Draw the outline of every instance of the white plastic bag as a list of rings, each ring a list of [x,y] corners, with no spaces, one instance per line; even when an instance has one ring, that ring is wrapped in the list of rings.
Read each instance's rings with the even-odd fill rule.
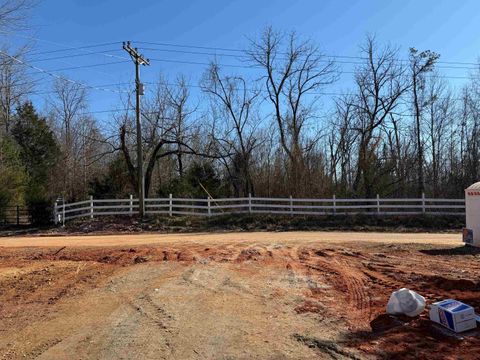
[[[388,314],[404,314],[411,317],[414,317],[420,314],[425,308],[425,298],[417,293],[413,291],[406,288],[403,288],[399,290],[392,293],[388,302],[386,310]]]

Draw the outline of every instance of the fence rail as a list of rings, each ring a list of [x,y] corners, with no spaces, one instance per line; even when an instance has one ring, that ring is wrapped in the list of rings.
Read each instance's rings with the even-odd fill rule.
[[[145,199],[145,214],[151,214],[201,216],[212,216],[247,213],[254,214],[270,214],[323,216],[328,215],[374,215],[381,216],[404,215],[435,215],[458,216],[465,214],[465,199],[438,199],[422,197],[418,198],[383,198],[363,199],[327,198],[319,199],[297,198],[277,198],[257,197],[227,198],[216,199],[208,198],[199,199],[183,198],[174,198],[171,193],[168,198],[151,198]],[[67,204],[54,203],[54,217],[55,223],[60,223],[77,218],[110,215],[133,215],[138,213],[139,201],[132,196],[126,199],[93,199]]]
[[[0,225],[29,225],[32,221],[31,216],[27,207],[23,206],[8,206],[0,209]]]

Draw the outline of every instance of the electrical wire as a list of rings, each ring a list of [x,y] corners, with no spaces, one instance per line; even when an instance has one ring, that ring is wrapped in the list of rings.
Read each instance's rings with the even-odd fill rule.
[[[210,63],[194,61],[190,61],[174,59],[149,58],[149,60],[154,61],[183,64],[189,65],[193,65],[210,66],[212,62]],[[234,64],[216,63],[215,64],[221,67],[228,67],[248,69],[262,69],[262,67],[257,65],[242,65]],[[442,75],[438,75],[437,78],[452,79],[470,79],[470,77],[464,76],[456,76]],[[356,74],[356,71],[340,71],[340,74]]]
[[[232,48],[214,47],[200,46],[180,44],[173,43],[153,42],[136,41],[136,43],[149,45],[153,45],[165,47],[172,47],[187,48],[207,50],[222,51],[227,51],[247,54],[248,50],[244,49]],[[360,56],[346,55],[342,55],[324,54],[324,56],[332,58],[349,59],[368,60],[368,58]],[[474,62],[446,61],[440,60],[435,62],[438,64],[463,65],[469,65],[473,66],[478,67],[479,64]],[[409,63],[409,59],[395,59],[395,61]],[[285,52],[280,52],[280,54],[287,55],[289,54]]]
[[[54,70],[46,70],[31,64],[19,59],[18,58],[7,53],[0,49],[0,54],[8,57],[13,60],[22,65],[30,68],[54,78],[68,82],[74,84],[87,88],[106,92],[121,93],[121,92],[113,90],[106,88],[97,87],[82,83],[56,74],[52,72]]]
[[[65,59],[70,58],[75,58],[88,56],[95,55],[102,55],[106,53],[117,51],[122,51],[122,49],[110,49],[106,50],[103,50],[95,52],[84,53],[80,54],[76,54],[64,55],[55,57],[32,59],[29,60],[30,63],[37,62],[41,62],[48,61]],[[126,60],[130,60],[126,57],[122,57]]]
[[[166,49],[162,49],[147,47],[139,47],[140,50],[145,51],[163,52],[184,54],[197,55],[204,55],[216,57],[229,57],[237,59],[237,60],[246,62],[251,58],[247,55],[243,55],[220,53],[213,52],[193,51],[184,50]],[[341,57],[333,55],[325,55],[325,60],[320,59],[319,62],[323,62],[327,63],[333,61],[338,64],[363,65],[364,63],[360,61],[334,60],[331,59],[336,58],[350,58],[352,57],[343,56]],[[437,65],[436,68],[445,69],[451,69],[474,70],[478,68],[478,64],[470,63],[473,65],[477,65],[477,67],[465,66],[441,65]],[[354,57],[355,59],[362,60],[367,60],[367,58],[359,57]],[[284,58],[285,61],[288,58]]]

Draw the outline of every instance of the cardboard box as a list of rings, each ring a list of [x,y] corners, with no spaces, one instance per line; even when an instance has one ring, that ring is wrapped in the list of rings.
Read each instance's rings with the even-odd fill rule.
[[[440,324],[455,332],[462,332],[476,328],[476,315],[473,307],[456,300],[448,299],[432,304],[430,308],[430,318],[431,320]]]

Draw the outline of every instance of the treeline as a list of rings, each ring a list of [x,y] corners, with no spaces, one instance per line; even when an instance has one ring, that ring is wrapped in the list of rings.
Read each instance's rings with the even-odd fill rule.
[[[454,90],[440,70],[440,56],[432,51],[422,51],[412,48],[406,54],[391,46],[380,44],[373,38],[367,37],[354,63],[353,86],[341,94],[331,94],[342,70],[341,65],[322,53],[315,42],[303,39],[294,33],[286,34],[267,28],[253,41],[243,55],[245,61],[255,69],[255,76],[247,76],[228,70],[213,61],[205,71],[199,84],[191,84],[180,74],[173,83],[161,76],[142,99],[142,143],[144,154],[144,184],[147,197],[164,196],[170,193],[185,197],[232,196],[329,197],[335,194],[339,197],[413,197],[422,195],[437,197],[462,197],[464,188],[479,179],[480,72],[473,71],[463,88]],[[51,204],[59,195],[70,201],[94,197],[125,197],[137,190],[135,119],[130,97],[118,99],[125,111],[112,113],[107,125],[88,113],[89,106],[87,88],[79,83],[56,79],[41,115],[28,99],[33,88],[23,66],[9,56],[2,55],[0,67],[0,206],[11,204]]]

